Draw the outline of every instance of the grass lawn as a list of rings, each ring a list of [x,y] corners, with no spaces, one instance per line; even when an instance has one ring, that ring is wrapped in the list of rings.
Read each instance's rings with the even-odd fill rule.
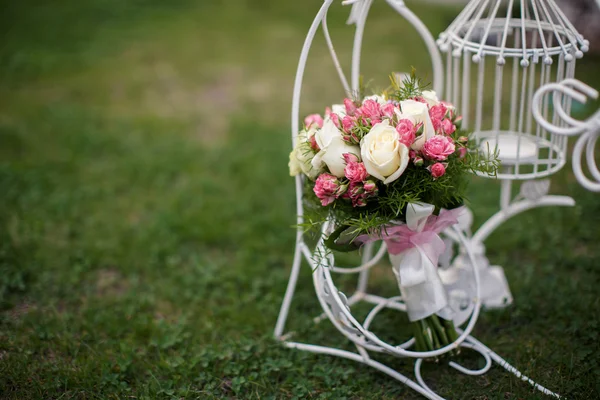
[[[285,349],[271,338],[289,273],[294,241],[294,183],[288,176],[289,114],[293,76],[302,42],[320,1],[211,1],[28,0],[4,4],[0,19],[3,40],[0,49],[0,399],[209,399],[213,398],[418,399],[417,394],[381,374],[353,362]],[[579,187],[568,166],[553,178],[552,193],[573,195],[577,207],[537,209],[523,214],[502,226],[487,242],[489,259],[505,267],[516,303],[507,309],[483,314],[473,334],[539,383],[572,399],[600,398],[600,197]],[[412,66],[427,73],[429,62],[423,46],[401,19],[376,1],[365,40],[365,76],[384,86],[388,72]],[[471,378],[427,364],[426,379],[441,395],[455,399],[525,399],[544,398],[497,366],[484,376]],[[318,111],[343,95],[322,39],[318,41],[308,65],[301,114]],[[309,268],[302,272],[289,326],[303,339],[349,348],[328,322],[313,328],[309,317],[319,313]],[[498,182],[475,180],[471,196],[477,224],[497,210]],[[352,30],[343,24],[348,12],[338,4],[330,11],[330,28],[343,62],[349,62]],[[460,9],[415,3],[409,3],[436,35]],[[600,88],[600,59],[589,56],[578,65],[578,78]],[[388,334],[394,333],[395,314],[383,315]],[[391,360],[401,372],[412,376],[411,367],[401,360]],[[388,267],[382,266],[377,284],[386,287]],[[475,366],[479,361],[466,354],[466,363]]]

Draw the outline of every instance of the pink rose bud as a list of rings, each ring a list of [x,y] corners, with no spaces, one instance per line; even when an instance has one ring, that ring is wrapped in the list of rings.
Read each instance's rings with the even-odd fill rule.
[[[322,206],[326,206],[332,203],[338,197],[337,193],[339,189],[339,183],[338,178],[330,174],[324,173],[317,178],[313,190],[316,195],[321,201]]]
[[[444,134],[449,135],[450,135],[456,131],[456,127],[454,125],[451,121],[452,120],[445,118],[442,122],[442,129]]]
[[[320,149],[316,141],[316,139],[315,135],[314,135],[310,137],[309,141],[311,149],[312,149],[317,152],[321,150]]]
[[[344,132],[349,133],[353,130],[356,125],[356,118],[351,116],[346,115],[342,120],[342,128]]]
[[[436,163],[429,167],[429,169],[433,178],[438,178],[444,175],[446,171],[444,164],[440,163]]]
[[[468,138],[464,136],[460,136],[458,139],[458,142],[461,143],[466,143],[468,142]]]
[[[366,200],[364,196],[359,196],[352,199],[353,203],[353,207],[363,207],[367,205],[367,204]]]
[[[357,163],[359,162],[359,158],[357,155],[347,152],[349,153],[343,153],[343,157],[346,163]]]
[[[353,101],[351,99],[345,98],[343,102],[346,110],[346,114],[349,116],[354,116],[355,112],[357,108]]]
[[[424,124],[421,122],[416,125],[416,136],[419,136],[423,134],[424,130]]]
[[[417,152],[416,151],[411,149],[410,151],[409,149],[409,158],[411,158],[411,159],[416,157],[417,156]]]
[[[308,115],[304,120],[304,123],[307,129],[311,127],[314,123],[318,128],[322,128],[323,126],[323,118],[318,114],[310,114],[312,115]]]
[[[350,182],[348,193],[350,194],[350,198],[352,201],[352,207],[361,207],[366,205],[366,199],[367,195],[363,186],[363,182]]]
[[[415,166],[419,166],[418,167],[423,165],[424,161],[422,157],[416,156],[415,158],[414,156],[413,162]]]
[[[330,113],[330,118],[331,120],[338,129],[341,127],[339,116],[335,113]]]
[[[461,147],[460,149],[459,147],[458,154],[459,158],[461,158],[461,159],[465,157],[468,151],[467,148],[463,147]]]
[[[338,188],[335,193],[335,197],[338,198],[344,195],[347,191],[349,185],[346,183],[344,184],[340,184]]]
[[[365,190],[364,189],[362,182],[351,182],[350,185],[349,191],[351,195],[351,197],[355,197],[359,196],[363,194]]]
[[[381,107],[381,112],[384,117],[391,119],[394,117],[395,113],[395,108],[394,104],[390,103],[388,103]]]
[[[457,129],[461,129],[460,128],[462,124],[462,116],[457,116],[459,117],[454,118],[453,122]]]
[[[442,129],[442,121],[446,114],[447,109],[444,105],[440,103],[440,104],[434,106],[429,109],[429,113],[431,120],[433,126],[435,131],[438,132]]]
[[[436,135],[426,141],[423,146],[422,151],[424,156],[429,159],[434,160],[442,161],[444,160],[455,151],[455,146],[452,139],[449,137],[438,135]]]
[[[415,140],[416,136],[416,128],[414,124],[410,120],[406,119],[401,119],[396,127],[396,129],[399,135],[399,141],[409,148]]]
[[[363,183],[363,187],[365,191],[368,195],[373,196],[377,194],[378,190],[376,183],[374,181],[368,180]]]

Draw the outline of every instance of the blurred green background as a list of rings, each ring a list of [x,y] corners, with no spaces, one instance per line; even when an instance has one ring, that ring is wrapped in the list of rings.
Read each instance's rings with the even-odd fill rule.
[[[208,0],[86,0],[4,2],[0,18],[0,302],[0,399],[200,399],[223,398],[258,399],[418,399],[414,392],[381,374],[353,362],[284,349],[271,336],[289,273],[294,242],[294,186],[286,168],[290,144],[289,119],[293,78],[302,42],[321,1]],[[600,198],[580,188],[568,166],[553,178],[552,193],[573,195],[577,207],[533,210],[505,223],[487,242],[491,262],[504,265],[516,303],[505,310],[484,313],[473,334],[525,373],[551,389],[574,399],[600,398],[599,310]],[[366,29],[364,75],[383,87],[390,71],[414,68],[429,74],[429,59],[416,33],[382,2],[375,3]],[[449,368],[425,365],[426,379],[441,395],[455,399],[542,399],[526,384],[496,366],[482,378],[461,376]],[[303,93],[302,114],[321,111],[327,104],[339,101],[343,93],[321,36],[311,52]],[[298,332],[298,339],[350,348],[327,322],[314,328],[309,317],[319,313],[308,268],[303,269],[289,325]],[[498,182],[476,180],[470,193],[477,225],[497,210]],[[330,12],[330,30],[344,66],[349,64],[352,29],[344,24],[349,10],[336,3]],[[432,5],[414,1],[408,3],[436,36],[457,14],[460,7]],[[600,88],[600,58],[589,55],[578,64],[577,78]],[[374,284],[389,287],[388,267],[382,266]],[[412,375],[409,362],[391,361],[403,374]],[[399,321],[387,313],[387,334],[393,334]],[[482,361],[465,353],[465,363],[475,367]],[[582,115],[598,107],[596,103],[580,108]]]

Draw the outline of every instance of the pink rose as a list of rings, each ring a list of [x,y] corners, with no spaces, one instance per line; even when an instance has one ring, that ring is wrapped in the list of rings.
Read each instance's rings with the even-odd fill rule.
[[[459,147],[458,154],[459,158],[461,159],[465,157],[468,151],[467,148],[463,147],[461,147],[460,149]]]
[[[394,104],[390,103],[388,103],[381,107],[381,112],[384,117],[392,119],[394,117],[395,113],[395,108]]]
[[[323,127],[323,118],[318,114],[310,114],[312,115],[308,115],[304,120],[304,123],[307,129],[310,128],[313,124],[317,125],[318,129]]]
[[[444,175],[446,171],[444,164],[438,162],[429,167],[431,174],[434,178],[438,178]]]
[[[320,151],[320,147],[318,145],[316,141],[316,139],[315,135],[314,135],[310,137],[309,141],[311,149],[317,152]]]
[[[447,135],[450,135],[456,131],[456,127],[455,126],[450,119],[447,118],[443,120],[441,125],[443,133]]]
[[[349,116],[353,116],[357,108],[353,101],[350,99],[347,98],[343,100],[346,111],[346,114]]]
[[[361,116],[365,118],[373,120],[374,119],[380,119],[381,115],[381,107],[377,101],[370,99],[364,101],[362,106],[356,110],[356,115]]]
[[[427,158],[440,161],[444,160],[455,151],[455,146],[451,138],[445,136],[437,135],[429,139],[425,142],[422,149],[423,155]]]
[[[441,120],[446,117],[447,108],[444,104],[440,103],[440,104],[434,106],[429,109],[429,114],[431,119],[434,120]]]
[[[367,178],[368,174],[365,167],[363,163],[353,162],[349,162],[346,166],[344,172],[345,176],[352,182],[362,182]]]
[[[313,190],[316,195],[321,201],[322,206],[326,206],[332,203],[339,195],[338,191],[340,187],[338,179],[334,176],[330,174],[324,173],[317,178]]]
[[[396,127],[396,131],[398,132],[399,136],[399,141],[409,148],[413,143],[416,137],[416,133],[417,129],[413,122],[407,119],[401,119]]]

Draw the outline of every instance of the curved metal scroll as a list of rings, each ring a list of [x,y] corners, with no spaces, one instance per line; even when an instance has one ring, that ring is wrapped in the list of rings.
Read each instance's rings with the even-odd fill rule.
[[[572,164],[574,173],[579,183],[588,190],[600,193],[600,173],[594,155],[595,146],[600,134],[600,110],[596,111],[592,116],[583,121],[574,119],[564,110],[563,105],[573,100],[584,104],[589,96],[596,100],[599,95],[598,91],[575,79],[566,79],[558,83],[553,83],[542,86],[535,94],[533,98],[532,111],[537,122],[550,132],[565,136],[573,136],[580,135],[574,147]],[[558,125],[551,123],[544,118],[541,111],[543,96],[553,94],[553,104],[555,112],[559,119]],[[587,166],[592,179],[588,178],[583,171],[582,162],[584,147]]]

